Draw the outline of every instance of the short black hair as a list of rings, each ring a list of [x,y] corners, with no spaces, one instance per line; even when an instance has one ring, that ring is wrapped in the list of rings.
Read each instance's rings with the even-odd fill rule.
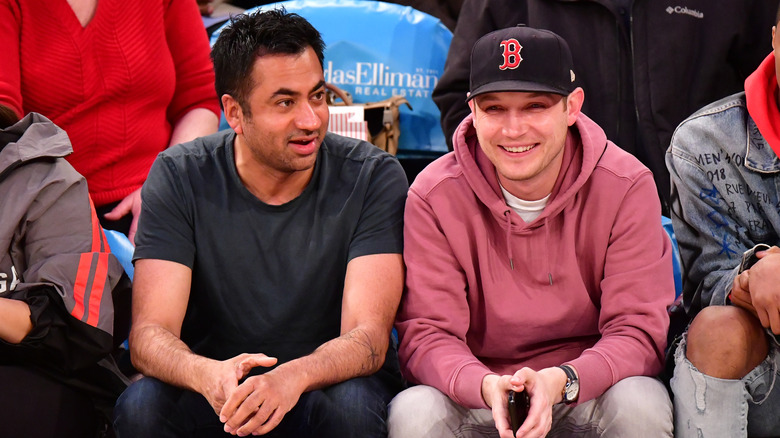
[[[252,68],[257,57],[272,54],[301,54],[310,46],[317,55],[321,66],[323,66],[325,45],[320,34],[306,19],[295,13],[289,13],[283,8],[264,11],[258,11],[248,14],[241,14],[231,17],[229,25],[223,29],[212,49],[211,55],[215,71],[215,88],[221,104],[221,96],[227,94],[233,97],[239,104],[246,115],[250,114],[247,98],[254,85],[252,78]]]

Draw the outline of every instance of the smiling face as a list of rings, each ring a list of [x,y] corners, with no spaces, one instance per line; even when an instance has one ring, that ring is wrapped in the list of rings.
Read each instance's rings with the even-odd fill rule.
[[[502,92],[482,94],[469,101],[473,116],[473,122],[481,148],[496,168],[499,181],[506,190],[524,200],[538,200],[548,195],[552,190],[560,170],[568,127],[574,124],[580,112],[584,95],[582,88],[577,88],[568,97],[550,93]]]
[[[237,156],[252,156],[251,167],[258,168],[259,173],[272,176],[279,180],[300,173],[311,175],[319,149],[327,130],[329,113],[325,99],[325,84],[322,67],[313,49],[309,47],[299,54],[269,54],[256,58],[252,72],[254,87],[248,96],[246,104],[250,112],[244,112],[239,104],[228,94],[222,97],[227,121],[237,134],[236,142]],[[237,163],[241,175],[241,164]]]

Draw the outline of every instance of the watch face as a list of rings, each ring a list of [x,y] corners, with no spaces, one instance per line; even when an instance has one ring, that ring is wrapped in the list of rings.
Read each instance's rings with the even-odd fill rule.
[[[576,380],[570,383],[566,388],[565,393],[565,398],[567,402],[572,402],[576,400],[578,396],[579,390],[579,382]]]

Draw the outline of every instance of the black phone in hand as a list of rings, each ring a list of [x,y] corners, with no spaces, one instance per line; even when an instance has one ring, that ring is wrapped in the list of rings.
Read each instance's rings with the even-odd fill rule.
[[[528,395],[525,391],[519,392],[519,393],[510,390],[508,398],[508,407],[511,426],[513,433],[515,437],[518,430],[526,419],[530,405],[530,399]]]
[[[750,269],[759,259],[756,255],[756,252],[769,250],[771,246],[764,244],[758,244],[744,252],[742,258],[740,266],[738,272],[740,274],[746,270]]]

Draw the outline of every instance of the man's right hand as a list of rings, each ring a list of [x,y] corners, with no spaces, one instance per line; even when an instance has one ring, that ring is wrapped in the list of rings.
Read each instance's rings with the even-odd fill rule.
[[[513,437],[509,422],[508,401],[508,392],[513,389],[509,381],[511,376],[501,376],[490,374],[483,378],[481,390],[483,398],[487,405],[491,407],[495,424],[501,438]]]
[[[218,416],[219,416],[223,406],[233,392],[238,386],[239,381],[246,377],[252,369],[259,366],[266,367],[270,367],[276,364],[277,359],[263,354],[249,354],[245,353],[226,360],[213,363],[213,369],[209,370],[207,378],[209,379],[205,387],[201,393],[208,401]]]

